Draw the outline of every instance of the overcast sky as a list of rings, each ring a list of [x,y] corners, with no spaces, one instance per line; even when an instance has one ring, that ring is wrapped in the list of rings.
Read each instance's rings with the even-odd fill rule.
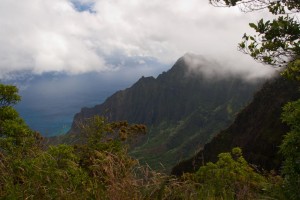
[[[236,8],[216,8],[210,5],[208,0],[0,0],[0,80],[17,85],[22,96],[22,101],[17,108],[28,124],[34,129],[46,134],[58,133],[63,126],[70,127],[73,115],[83,107],[101,103],[107,97],[117,90],[129,87],[141,76],[155,76],[171,67],[178,58],[186,54],[186,60],[193,68],[192,73],[197,73],[199,62],[207,68],[202,68],[207,75],[213,77],[236,73],[250,77],[264,76],[269,73],[270,68],[257,63],[248,56],[237,51],[237,46],[245,32],[251,32],[248,23],[258,21],[266,12],[260,12],[244,14]],[[190,57],[194,54],[201,55],[197,57]]]
[[[146,62],[150,59],[162,64],[170,65],[187,52],[198,54],[214,59],[223,65],[233,69],[250,71],[254,74],[264,74],[267,70],[247,56],[237,51],[237,45],[244,33],[251,31],[247,23],[258,21],[265,12],[247,13],[242,13],[236,8],[216,8],[210,5],[207,0],[100,0],[0,0],[0,67],[1,71],[0,78],[9,77],[16,73],[25,73],[41,74],[48,72],[61,72],[72,75],[90,72],[117,71],[124,67],[122,59],[126,60],[136,58],[136,62],[144,66]],[[113,61],[117,57],[120,62]]]

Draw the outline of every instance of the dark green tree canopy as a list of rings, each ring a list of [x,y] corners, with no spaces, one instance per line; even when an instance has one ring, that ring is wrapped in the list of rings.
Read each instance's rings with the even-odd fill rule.
[[[36,132],[32,131],[25,123],[23,119],[19,116],[18,112],[13,108],[13,104],[14,105],[22,99],[18,94],[18,90],[16,86],[0,84],[0,153],[1,153],[7,156],[12,156],[15,158],[18,156],[23,157],[31,153],[36,146],[40,140],[36,140],[41,136]]]
[[[8,106],[13,105],[20,101],[21,99],[21,98],[18,94],[18,88],[16,86],[8,85],[4,85],[0,83],[0,107]]]

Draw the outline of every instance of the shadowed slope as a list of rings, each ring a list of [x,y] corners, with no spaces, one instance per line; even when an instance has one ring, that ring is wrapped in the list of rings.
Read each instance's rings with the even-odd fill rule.
[[[276,78],[278,79],[267,82],[263,87],[254,97],[253,101],[237,116],[234,122],[231,126],[214,137],[212,141],[205,145],[203,149],[190,159],[182,162],[173,168],[172,174],[179,175],[185,172],[193,172],[199,168],[202,164],[210,161],[215,162],[219,153],[229,151],[234,147],[238,146],[242,148],[247,161],[258,166],[268,170],[275,169],[279,169],[281,165],[282,159],[278,152],[283,136],[288,132],[288,127],[282,123],[280,117],[283,105],[288,102],[298,99],[300,97],[299,84],[282,78]]]
[[[109,121],[116,121],[125,120],[131,123],[142,123],[148,126],[148,134],[137,143],[135,149],[130,152],[134,157],[139,158],[142,162],[146,162],[152,167],[157,169],[163,164],[168,170],[180,160],[192,155],[207,142],[221,129],[229,125],[232,121],[235,115],[243,106],[249,102],[254,92],[262,81],[255,83],[249,83],[236,76],[207,78],[200,70],[196,73],[192,73],[184,58],[180,58],[170,70],[161,74],[157,78],[149,77],[143,77],[136,82],[133,86],[124,90],[117,92],[106,100],[103,104],[90,108],[83,108],[80,113],[75,115],[73,124],[69,134],[76,135],[77,125],[80,122],[95,115],[103,115],[107,117]],[[198,66],[200,68],[209,68],[210,63],[203,59],[203,63]]]

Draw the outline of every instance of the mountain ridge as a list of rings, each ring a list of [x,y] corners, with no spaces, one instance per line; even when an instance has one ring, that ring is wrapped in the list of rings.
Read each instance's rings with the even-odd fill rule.
[[[282,156],[278,153],[281,142],[284,136],[289,130],[286,124],[282,123],[280,118],[282,106],[286,103],[300,98],[299,83],[287,80],[281,77],[274,79],[265,83],[262,89],[256,93],[251,103],[240,112],[233,123],[226,129],[220,132],[195,155],[188,159],[177,164],[172,170],[172,174],[176,175],[180,175],[185,172],[195,172],[199,167],[208,162],[215,162],[219,153],[226,152],[237,146],[241,147],[243,150],[243,154],[247,161],[261,168],[268,170],[279,170],[282,162]]]
[[[194,154],[194,151],[202,146],[212,138],[217,131],[226,127],[231,123],[236,113],[245,105],[249,102],[253,94],[263,81],[261,80],[256,83],[250,83],[237,76],[226,77],[214,79],[206,77],[204,73],[198,73],[192,74],[184,57],[182,57],[175,63],[171,69],[161,74],[156,78],[152,77],[142,77],[131,87],[117,92],[108,98],[103,104],[97,105],[91,108],[84,108],[74,116],[74,120],[69,134],[76,134],[77,129],[76,125],[85,119],[97,115],[104,115],[110,121],[120,121],[125,120],[131,123],[142,123],[147,125],[149,129],[149,133],[140,142],[132,152],[133,156],[141,159],[153,166],[158,167],[162,164],[169,168],[180,160]],[[202,62],[203,67],[211,67]]]

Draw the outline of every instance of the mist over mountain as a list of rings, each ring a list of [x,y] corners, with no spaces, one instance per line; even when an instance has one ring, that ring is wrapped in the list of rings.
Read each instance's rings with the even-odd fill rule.
[[[251,100],[253,94],[260,86],[264,79],[253,80],[249,81],[245,76],[238,73],[228,73],[223,76],[219,73],[217,78],[200,71],[210,70],[210,68],[222,70],[221,66],[205,59],[201,59],[202,62],[197,62],[197,73],[192,73],[196,66],[191,66],[188,59],[201,57],[191,54],[187,54],[179,59],[169,71],[161,73],[157,78],[151,77],[142,77],[134,84],[129,88],[117,92],[111,96],[103,103],[90,108],[86,107],[82,108],[80,113],[76,114],[69,134],[75,136],[77,131],[77,124],[95,115],[102,115],[107,117],[111,121],[116,121],[125,120],[131,123],[142,123],[148,126],[149,131],[145,138],[140,141],[132,151],[132,155],[138,158],[143,162],[147,162],[152,167],[157,168],[162,164],[167,170],[178,161],[192,155],[214,136],[215,133],[229,125],[237,112]]]
[[[219,9],[215,8],[205,1],[193,1],[171,0],[146,2],[133,0],[124,1],[120,0],[110,1],[86,0],[52,0],[40,1],[32,0],[15,2],[11,0],[0,0],[0,24],[2,28],[0,35],[0,49],[1,55],[0,64],[0,79],[12,73],[25,71],[32,74],[40,75],[46,73],[66,73],[74,75],[97,72],[101,73],[115,69],[119,65],[110,65],[111,57],[122,55],[130,59],[131,57],[154,58],[161,63],[169,64],[187,51],[191,51],[201,55],[217,57],[221,62],[228,62],[237,68],[252,68],[254,72],[262,67],[246,56],[236,51],[236,45],[245,31],[249,30],[248,23],[259,19],[267,14],[245,15],[237,11],[237,8],[225,9]],[[235,63],[238,56],[239,62]]]

